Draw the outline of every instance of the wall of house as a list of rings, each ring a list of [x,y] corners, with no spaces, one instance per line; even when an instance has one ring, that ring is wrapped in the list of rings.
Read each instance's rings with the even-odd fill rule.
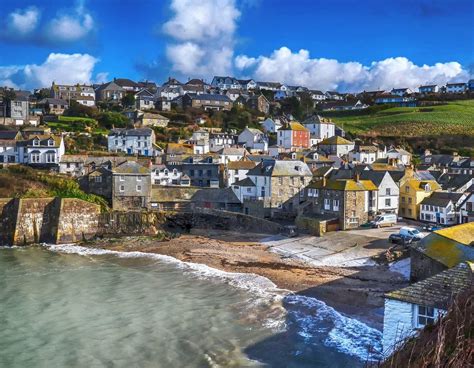
[[[437,261],[427,256],[423,253],[411,247],[410,254],[411,261],[410,272],[410,282],[417,282],[425,279],[441,272],[447,269],[448,267]]]
[[[412,304],[400,301],[389,299],[385,299],[385,301],[383,331],[383,349],[384,355],[389,355],[397,345],[401,343],[405,338],[413,333],[413,319],[414,307]]]

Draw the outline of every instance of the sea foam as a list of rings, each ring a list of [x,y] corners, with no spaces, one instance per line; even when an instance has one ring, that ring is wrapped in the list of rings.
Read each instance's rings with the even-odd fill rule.
[[[344,316],[325,303],[315,298],[293,294],[287,290],[280,289],[268,278],[253,273],[233,273],[220,270],[201,264],[181,261],[171,256],[137,251],[125,252],[85,247],[71,244],[59,245],[43,244],[47,249],[56,252],[75,254],[89,256],[112,255],[123,258],[149,258],[168,263],[173,264],[196,277],[218,279],[234,287],[247,290],[261,297],[268,298],[281,302],[285,305],[286,313],[275,318],[268,319],[263,323],[268,327],[280,331],[288,326],[284,319],[290,319],[296,326],[298,335],[302,337],[308,344],[324,335],[323,343],[327,346],[333,347],[343,353],[357,357],[361,360],[378,360],[381,356],[381,332],[355,319]],[[254,299],[255,304],[260,304],[262,299]]]

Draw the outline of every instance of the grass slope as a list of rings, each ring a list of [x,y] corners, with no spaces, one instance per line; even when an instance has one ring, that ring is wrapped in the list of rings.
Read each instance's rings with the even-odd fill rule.
[[[445,105],[412,108],[408,107],[395,107],[384,109],[370,108],[362,111],[330,112],[324,114],[324,116],[332,118],[334,122],[342,127],[350,133],[366,135],[412,137],[423,136],[462,135],[467,135],[474,136],[474,100],[467,100],[451,102]]]

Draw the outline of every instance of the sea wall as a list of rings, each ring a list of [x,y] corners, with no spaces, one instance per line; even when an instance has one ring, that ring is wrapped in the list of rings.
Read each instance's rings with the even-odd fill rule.
[[[97,231],[100,206],[74,198],[16,198],[14,199],[0,199],[0,245],[24,245],[43,242],[60,243],[72,242],[93,237]]]

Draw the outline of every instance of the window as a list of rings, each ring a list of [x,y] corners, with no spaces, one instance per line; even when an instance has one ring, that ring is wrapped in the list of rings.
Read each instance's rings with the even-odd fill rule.
[[[333,209],[334,211],[338,211],[339,209],[339,200],[333,200]]]
[[[250,193],[251,192],[251,188],[249,187],[246,188],[247,193]]]
[[[411,187],[407,186],[405,188],[405,193],[409,193],[410,192],[410,188]]]
[[[410,196],[408,199],[408,203],[411,204],[412,204],[412,199]]]
[[[119,192],[124,192],[125,190],[125,186],[124,185],[120,185],[119,190],[121,191]]]
[[[390,207],[391,205],[391,200],[392,199],[389,198],[385,199],[385,205],[386,207]]]
[[[142,188],[142,186],[141,185],[137,185],[136,187],[136,191],[139,192],[141,192]]]
[[[324,199],[324,208],[325,210],[329,210],[330,208],[330,199]]]
[[[100,176],[96,176],[95,175],[94,180],[96,183],[101,183],[102,181],[102,177]]]
[[[40,144],[40,143],[39,139],[34,139],[33,142],[33,146],[39,146]]]
[[[386,188],[386,195],[390,196],[391,194],[391,189],[390,188]]]
[[[54,146],[54,141],[55,140],[52,139],[48,140],[48,146]]]
[[[435,321],[435,309],[431,307],[417,306],[417,312],[416,323],[418,328],[421,328],[427,325],[432,325]]]
[[[122,181],[126,181],[125,180],[124,176],[120,175],[122,176],[119,176],[119,181],[124,182]]]
[[[31,154],[31,163],[39,163],[40,161],[40,154],[38,153],[33,153],[35,154]]]
[[[406,202],[406,198],[402,196],[401,200],[402,198],[402,203],[405,203]]]

